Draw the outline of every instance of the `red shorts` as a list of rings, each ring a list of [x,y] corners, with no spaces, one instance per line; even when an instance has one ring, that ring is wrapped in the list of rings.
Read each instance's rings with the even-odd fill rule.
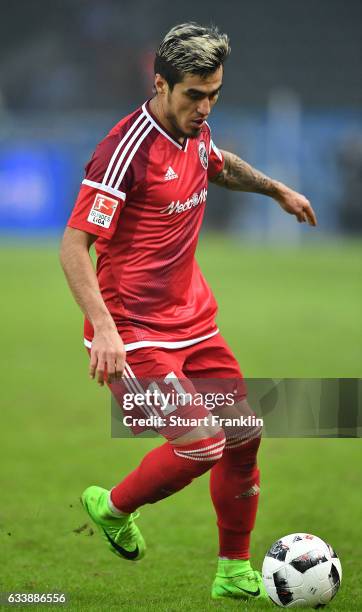
[[[218,334],[191,346],[175,349],[168,349],[157,347],[141,348],[127,352],[127,361],[124,376],[121,382],[111,383],[110,388],[121,410],[123,424],[131,429],[135,435],[149,429],[156,431],[171,441],[195,427],[193,419],[205,419],[213,409],[238,402],[246,397],[246,387],[238,363],[222,335]],[[162,401],[157,397],[158,392],[162,393]]]

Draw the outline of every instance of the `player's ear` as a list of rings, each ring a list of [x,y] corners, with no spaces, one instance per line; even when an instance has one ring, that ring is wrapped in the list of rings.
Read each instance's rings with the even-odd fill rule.
[[[157,94],[164,95],[167,93],[168,89],[168,85],[166,80],[158,73],[155,74],[154,85]]]

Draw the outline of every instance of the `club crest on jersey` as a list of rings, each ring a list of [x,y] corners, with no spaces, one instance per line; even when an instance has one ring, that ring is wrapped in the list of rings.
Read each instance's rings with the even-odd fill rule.
[[[114,199],[104,195],[100,193],[97,193],[91,210],[88,216],[87,221],[95,224],[105,228],[109,228],[113,217],[115,212],[118,205],[118,201]]]
[[[202,167],[206,170],[207,170],[208,166],[208,155],[206,145],[204,141],[202,139],[199,144],[198,148],[199,156]]]

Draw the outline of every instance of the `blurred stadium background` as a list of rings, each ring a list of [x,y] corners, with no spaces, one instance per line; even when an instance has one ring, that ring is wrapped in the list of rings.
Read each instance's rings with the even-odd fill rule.
[[[320,225],[318,232],[312,233],[294,224],[273,207],[260,206],[256,197],[229,193],[221,196],[227,206],[218,206],[220,194],[211,189],[206,225],[262,241],[273,240],[296,243],[313,234],[313,239],[339,234],[358,234],[362,229],[361,186],[362,145],[361,126],[361,3],[357,0],[308,0],[293,2],[282,0],[229,1],[224,5],[215,0],[196,3],[188,0],[170,5],[163,0],[103,0],[51,0],[29,0],[21,5],[2,0],[0,71],[0,185],[0,226],[3,231],[28,234],[60,232],[74,201],[85,162],[95,144],[114,123],[152,94],[152,66],[154,50],[163,33],[174,23],[190,19],[215,23],[230,34],[232,49],[221,98],[211,120],[216,142],[237,152],[258,167],[308,194],[317,209]]]
[[[86,520],[77,504],[80,491],[92,481],[109,487],[134,465],[155,440],[111,440],[109,434],[110,409],[107,394],[87,380],[87,359],[82,347],[82,317],[70,297],[57,260],[58,243],[83,175],[83,168],[97,142],[117,120],[152,95],[152,64],[154,50],[163,34],[175,23],[188,20],[215,23],[230,35],[233,55],[228,60],[222,96],[210,120],[218,146],[233,150],[258,168],[302,191],[311,200],[320,222],[317,229],[302,227],[263,197],[219,190],[211,185],[199,258],[220,305],[219,324],[248,377],[361,377],[361,175],[362,164],[361,89],[361,4],[359,0],[246,0],[168,3],[164,0],[30,0],[20,3],[0,0],[0,251],[4,279],[1,291],[3,372],[1,427],[2,503],[0,513],[0,554],[3,558],[0,590],[43,591],[70,591],[73,609],[209,610],[208,587],[214,570],[215,530],[205,477],[177,496],[142,511],[142,525],[151,544],[148,566],[120,567],[86,529],[73,532]],[[340,554],[345,572],[344,589],[331,609],[361,609],[360,560],[354,545],[358,540],[358,463],[362,457],[359,440],[267,440],[260,454],[265,486],[252,550],[258,564],[270,543],[288,531],[313,531],[331,542]],[[217,609],[231,609],[228,601]]]

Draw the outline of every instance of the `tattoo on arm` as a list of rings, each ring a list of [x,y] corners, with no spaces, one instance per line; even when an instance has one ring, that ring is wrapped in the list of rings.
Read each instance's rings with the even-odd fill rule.
[[[257,170],[233,153],[222,151],[225,162],[224,169],[210,181],[217,185],[222,186],[231,190],[252,192],[259,193],[273,197],[277,193],[276,182]]]

